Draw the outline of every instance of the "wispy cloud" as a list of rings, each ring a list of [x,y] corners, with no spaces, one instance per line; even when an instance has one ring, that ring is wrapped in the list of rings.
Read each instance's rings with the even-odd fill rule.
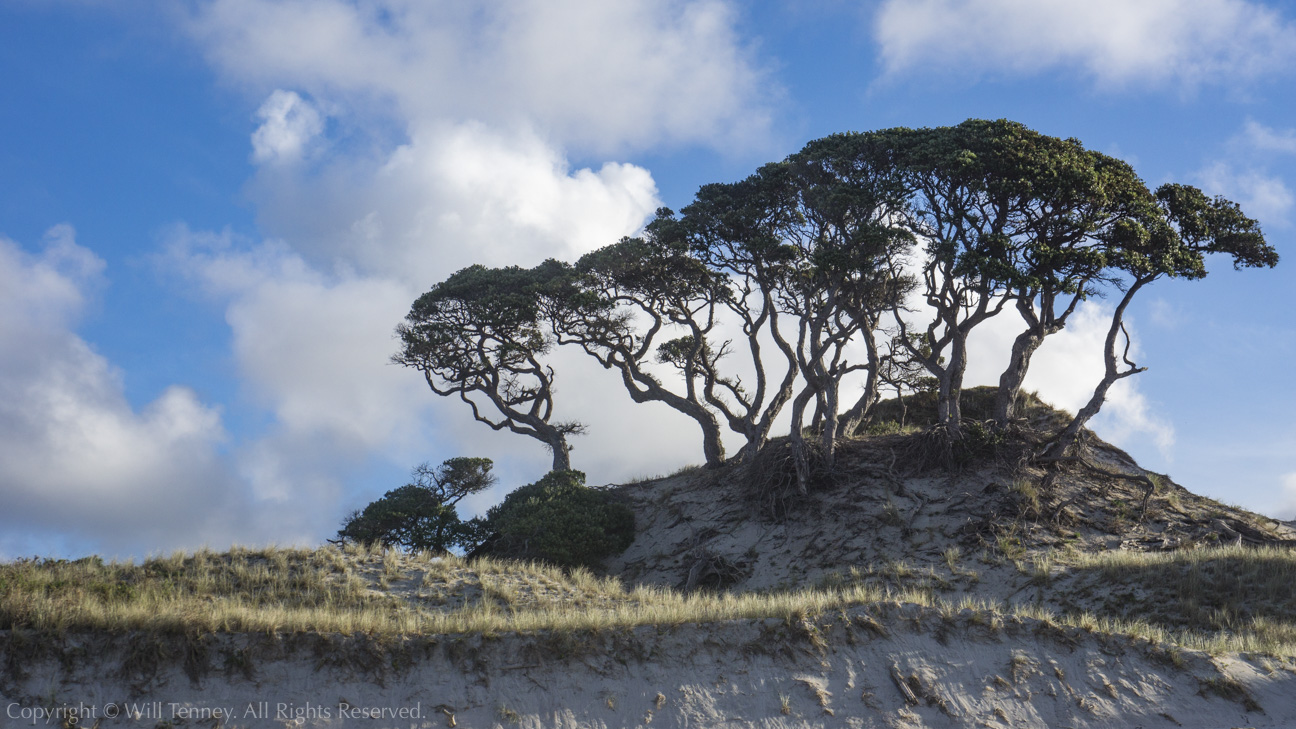
[[[1197,183],[1206,192],[1213,195],[1221,195],[1237,202],[1248,215],[1264,222],[1279,225],[1287,224],[1289,216],[1296,198],[1283,179],[1258,168],[1247,166],[1238,167],[1234,162],[1217,161],[1197,171],[1194,176]]]
[[[1296,29],[1277,9],[1246,0],[1058,0],[1050,3],[1027,0],[885,0],[877,11],[874,27],[882,61],[890,75],[914,70],[1029,75],[1055,69],[1074,70],[1089,77],[1100,87],[1173,83],[1192,87],[1204,83],[1234,83],[1289,69],[1296,56]]]
[[[1253,119],[1247,119],[1242,132],[1237,139],[1246,149],[1262,152],[1273,152],[1289,154],[1296,154],[1296,129],[1290,129],[1278,130],[1260,123]]]
[[[1240,132],[1233,136],[1227,144],[1228,156],[1208,163],[1193,174],[1193,181],[1210,194],[1221,195],[1238,202],[1246,213],[1266,224],[1282,227],[1290,226],[1290,215],[1296,202],[1296,196],[1283,178],[1271,170],[1275,156],[1296,154],[1296,129],[1276,129],[1249,118]]]

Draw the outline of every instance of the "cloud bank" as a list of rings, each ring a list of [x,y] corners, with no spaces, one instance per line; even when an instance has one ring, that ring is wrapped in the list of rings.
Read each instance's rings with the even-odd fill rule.
[[[216,0],[197,4],[185,26],[223,80],[259,99],[248,141],[255,172],[246,189],[256,208],[262,240],[177,226],[166,236],[161,271],[187,282],[224,309],[240,381],[249,400],[273,416],[263,434],[231,448],[236,474],[271,508],[284,509],[304,495],[339,514],[381,493],[356,494],[347,474],[374,460],[408,465],[463,454],[493,456],[512,487],[541,473],[547,460],[540,444],[475,425],[463,405],[433,397],[417,373],[392,365],[393,329],[418,294],[467,264],[532,266],[550,257],[571,259],[637,231],[660,202],[649,171],[615,159],[576,168],[567,155],[610,155],[651,146],[763,144],[769,132],[764,75],[738,41],[729,4],[711,1],[652,3],[465,3]],[[578,463],[599,481],[642,475],[687,457],[695,439],[666,409],[636,408],[632,418],[618,380],[574,353],[559,353],[559,405],[591,424],[591,435],[575,443]],[[619,445],[629,441],[641,444],[632,455]]]
[[[602,154],[660,144],[760,143],[769,132],[768,80],[736,33],[732,7],[717,0],[634,0],[611,3],[580,0],[425,1],[421,0],[214,0],[198,3],[187,24],[213,65],[228,79],[264,90],[289,86],[335,101],[351,116],[378,114],[403,119],[472,119],[494,125],[532,124],[546,136],[567,147]]]

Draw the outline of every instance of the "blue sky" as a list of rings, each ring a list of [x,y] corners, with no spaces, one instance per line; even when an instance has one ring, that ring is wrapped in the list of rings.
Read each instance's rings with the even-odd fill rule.
[[[569,259],[635,231],[657,205],[684,206],[701,183],[735,180],[833,131],[953,124],[970,117],[1008,118],[1128,160],[1149,184],[1182,181],[1240,202],[1283,256],[1290,257],[1296,182],[1296,17],[1282,4],[1232,0],[1020,3],[1001,0],[723,2],[719,0],[416,2],[412,0],[194,0],[184,3],[0,2],[0,524],[0,554],[125,555],[230,543],[315,543],[334,532],[343,515],[402,482],[412,465],[462,454],[492,457],[506,489],[537,478],[549,460],[539,444],[477,427],[457,403],[437,401],[415,373],[390,365],[392,329],[416,295],[464,264],[529,265],[551,256]],[[1096,430],[1191,489],[1276,516],[1296,515],[1296,429],[1288,415],[1296,390],[1288,371],[1296,353],[1291,260],[1272,270],[1233,272],[1223,260],[1203,282],[1159,282],[1138,299],[1131,315],[1139,361],[1151,368],[1114,395]],[[572,455],[595,483],[663,473],[700,460],[699,438],[671,412],[630,403],[615,380],[571,354],[560,354],[559,407],[592,426]],[[1057,404],[1075,408],[1093,386],[1104,302],[1098,301],[1041,352],[1027,384]],[[973,383],[994,381],[1015,323],[1006,319],[980,336],[969,373]],[[468,505],[484,509],[501,490]]]

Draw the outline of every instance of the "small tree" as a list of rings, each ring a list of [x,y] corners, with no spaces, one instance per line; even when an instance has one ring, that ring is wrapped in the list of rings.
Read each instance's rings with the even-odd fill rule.
[[[390,491],[360,511],[353,512],[344,522],[338,533],[338,540],[367,543],[377,542],[389,547],[395,546],[414,551],[422,550],[443,553],[456,546],[471,546],[474,539],[470,527],[461,520],[456,511],[456,504],[470,494],[485,490],[496,483],[490,458],[450,458],[434,469],[423,463],[413,470],[411,483]]]
[[[887,341],[884,352],[879,357],[877,377],[880,383],[894,390],[900,414],[897,424],[902,429],[906,424],[908,408],[905,399],[905,393],[915,393],[934,390],[937,384],[935,378],[930,377],[925,366],[910,354],[910,350],[917,350],[926,356],[930,354],[924,350],[920,335],[910,334],[911,341],[906,345],[899,342],[895,334]]]
[[[1080,302],[1101,292],[1100,286],[1113,283],[1113,274],[1108,268],[1113,237],[1123,225],[1142,216],[1154,203],[1152,194],[1127,163],[1084,148],[1078,140],[1053,138],[1023,129],[1016,137],[1013,164],[1003,166],[1005,185],[1018,200],[1011,232],[1020,243],[1009,248],[1016,276],[1013,285],[1014,304],[1027,327],[1014,339],[1008,365],[1000,376],[994,411],[995,420],[1002,428],[1016,417],[1020,390],[1033,355],[1047,337],[1062,330]]]
[[[553,345],[541,327],[536,289],[538,271],[512,267],[494,270],[476,264],[453,275],[416,300],[404,322],[396,328],[403,347],[392,361],[421,371],[431,390],[441,396],[457,396],[471,407],[474,418],[496,430],[505,429],[540,440],[553,453],[553,470],[570,469],[568,436],[585,432],[579,422],[553,422],[554,370],[542,361]]]

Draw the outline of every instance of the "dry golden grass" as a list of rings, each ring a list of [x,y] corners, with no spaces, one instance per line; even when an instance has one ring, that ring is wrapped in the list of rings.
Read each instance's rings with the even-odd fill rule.
[[[1280,611],[1261,614],[1221,630],[1184,630],[1144,621],[1088,613],[1059,616],[1039,607],[1011,607],[966,597],[956,602],[940,600],[929,583],[911,589],[847,580],[817,588],[763,593],[683,593],[663,588],[626,588],[617,580],[578,570],[567,572],[544,565],[407,554],[360,547],[313,550],[272,549],[170,555],[137,564],[98,561],[24,561],[0,565],[0,629],[27,629],[45,632],[264,633],[310,633],[403,636],[507,632],[600,630],[643,625],[673,625],[774,617],[800,621],[864,605],[915,603],[932,608],[938,619],[997,629],[1007,621],[1031,618],[1052,625],[1145,639],[1153,643],[1218,652],[1243,651],[1296,657],[1296,619]],[[1166,576],[1166,585],[1182,583],[1202,601],[1230,590],[1247,589],[1238,599],[1270,601],[1296,613],[1291,596],[1296,563],[1290,550],[1205,550],[1155,555],[1128,553],[1070,556],[1068,566],[1144,574],[1185,572],[1197,575],[1193,581]],[[877,573],[896,578],[909,567],[895,562]],[[1240,589],[1238,579],[1251,581]]]
[[[151,559],[143,563],[105,563],[95,559],[72,561],[24,561],[0,566],[0,629],[24,628],[44,631],[269,632],[368,633],[398,635],[589,629],[650,624],[674,624],[823,612],[838,606],[878,601],[883,593],[866,587],[759,594],[684,594],[660,588],[625,589],[618,580],[579,570],[567,572],[545,565],[403,554],[395,551],[326,548],[318,550],[234,550],[224,555],[206,551]]]
[[[0,565],[0,627],[58,631],[97,630],[224,631],[239,632],[295,630],[302,625],[318,626],[322,630],[349,632],[405,623],[391,598],[372,592],[346,555],[337,550],[299,550],[273,548],[258,550],[234,549],[224,555],[206,551],[150,559],[139,565],[128,562],[104,562],[95,557],[74,561],[24,561]]]

